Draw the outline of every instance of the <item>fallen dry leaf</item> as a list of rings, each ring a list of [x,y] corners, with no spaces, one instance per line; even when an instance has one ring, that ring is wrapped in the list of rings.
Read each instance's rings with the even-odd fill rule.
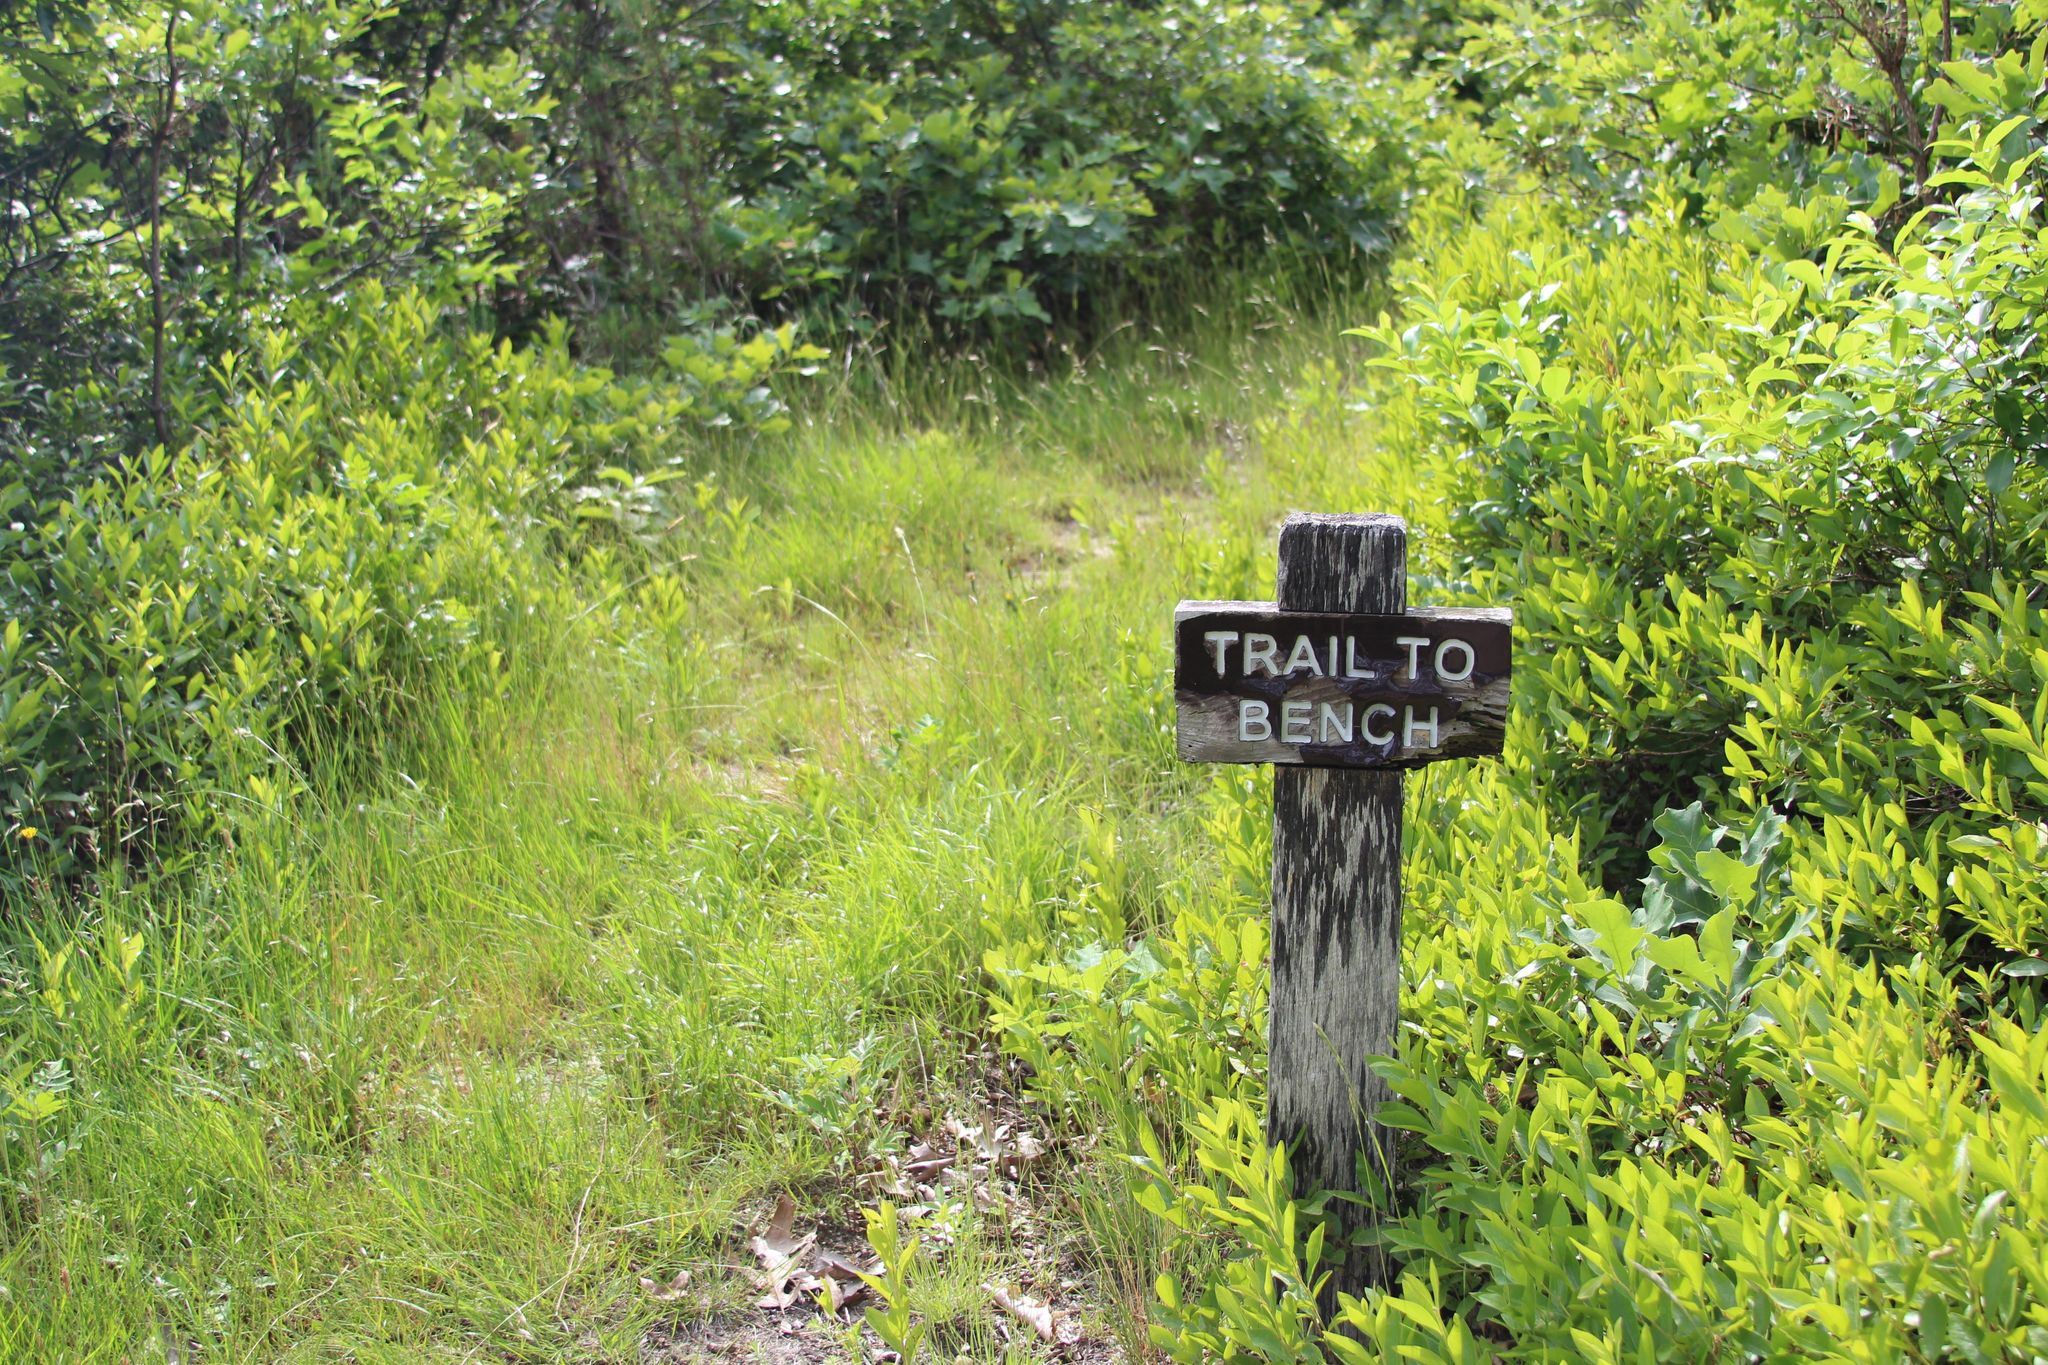
[[[885,1158],[885,1169],[868,1174],[865,1179],[875,1186],[880,1195],[899,1200],[909,1200],[915,1198],[918,1192],[915,1182],[909,1178],[903,1165],[892,1155]]]
[[[657,1302],[674,1302],[683,1298],[692,1278],[691,1272],[687,1268],[678,1271],[668,1286],[664,1287],[647,1277],[640,1277],[639,1284]]]
[[[793,1198],[785,1192],[780,1196],[766,1232],[753,1240],[764,1244],[779,1254],[786,1256],[794,1250],[797,1240],[794,1235],[794,1221],[796,1210]]]
[[[1044,1145],[1029,1132],[1018,1133],[1004,1159],[1005,1171],[1013,1178],[1020,1178],[1025,1167],[1042,1159],[1046,1153]]]
[[[928,1177],[951,1168],[955,1160],[954,1154],[942,1151],[932,1144],[920,1142],[912,1146],[909,1153],[909,1159],[904,1168],[907,1174],[919,1177]]]
[[[976,1159],[991,1162],[999,1160],[1002,1155],[1002,1141],[1007,1132],[1006,1127],[996,1125],[991,1118],[972,1127],[949,1115],[944,1124],[946,1130],[964,1148],[972,1147]]]
[[[870,1286],[862,1277],[862,1268],[834,1252],[826,1251],[820,1254],[813,1267],[821,1287],[826,1294],[828,1312],[836,1313],[870,1295]],[[879,1264],[868,1267],[867,1274],[878,1274],[881,1268]]]
[[[793,1267],[755,1277],[757,1285],[767,1290],[757,1302],[757,1306],[766,1309],[783,1310],[812,1301],[818,1289],[818,1280],[800,1267]]]
[[[961,1155],[970,1155],[978,1167],[985,1166],[989,1172],[1020,1180],[1026,1167],[1042,1159],[1046,1153],[1045,1145],[1029,1132],[1013,1131],[1009,1124],[997,1124],[991,1116],[978,1124],[968,1124],[956,1117],[948,1117],[944,1123],[945,1131],[955,1138]]]
[[[779,1200],[766,1232],[750,1239],[750,1248],[761,1263],[762,1270],[754,1276],[757,1286],[766,1291],[759,1303],[761,1307],[779,1309],[791,1307],[818,1291],[818,1281],[804,1268],[804,1261],[816,1244],[816,1233],[798,1237],[794,1233],[795,1205],[786,1193]]]
[[[801,1254],[794,1257],[772,1261],[763,1256],[763,1271],[754,1276],[757,1286],[766,1291],[759,1303],[761,1307],[779,1309],[792,1307],[818,1292],[818,1280],[803,1266]],[[799,1253],[808,1253],[814,1239],[806,1238],[798,1247]]]
[[[1015,1290],[986,1281],[980,1288],[990,1295],[994,1302],[1033,1330],[1043,1340],[1054,1343],[1058,1340],[1054,1313],[1050,1306],[1039,1302]]]

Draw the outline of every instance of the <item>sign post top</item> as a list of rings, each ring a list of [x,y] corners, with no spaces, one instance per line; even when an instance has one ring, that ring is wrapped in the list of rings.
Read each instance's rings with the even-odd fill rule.
[[[1407,526],[1405,519],[1397,515],[1386,513],[1326,513],[1295,511],[1288,514],[1282,529],[1284,537],[1292,527],[1300,527],[1392,531],[1400,534],[1405,541]]]
[[[1277,607],[1287,610],[1397,614],[1406,610],[1406,565],[1407,523],[1399,517],[1383,514],[1341,514],[1293,513],[1286,519],[1279,536]]]

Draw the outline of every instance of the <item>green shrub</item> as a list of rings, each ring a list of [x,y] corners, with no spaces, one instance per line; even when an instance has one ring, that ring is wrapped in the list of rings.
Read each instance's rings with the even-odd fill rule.
[[[2044,279],[2033,152],[2008,155],[2008,130],[1994,127],[1956,146],[1972,160],[1943,177],[1961,197],[1924,210],[1889,243],[1860,215],[1811,260],[1781,261],[1701,240],[1671,203],[1620,241],[1573,258],[1571,212],[1506,210],[1501,226],[1527,245],[1504,263],[1473,262],[1450,291],[1414,291],[1406,327],[1375,329],[1389,368],[1410,383],[1409,438],[1441,452],[1459,574],[1488,594],[1515,596],[1530,655],[1519,693],[1545,716],[1555,739],[1543,756],[1552,797],[1591,829],[1616,886],[1643,870],[1633,856],[1663,804],[1700,797],[1718,806],[1777,809],[1843,846],[1843,877],[1860,847],[1909,860],[1931,886],[2041,816],[2036,721],[2042,624],[2030,587],[2048,566],[2039,463],[2028,458],[2048,395],[2034,356]],[[2030,960],[2048,949],[2017,917],[1964,896],[1933,916],[1889,913],[1866,885],[1852,919],[1871,942],[1963,960],[1986,952]]]
[[[1351,27],[1321,7],[1188,4],[1105,7],[1057,3],[772,6],[751,10],[741,31],[721,35],[701,112],[718,146],[736,149],[723,183],[731,198],[717,229],[754,296],[786,294],[882,311],[929,310],[969,335],[1011,323],[1084,315],[1103,289],[1282,240],[1321,254],[1380,250],[1406,193],[1409,150],[1395,100],[1357,66]]]
[[[469,305],[510,284],[518,261],[509,226],[516,206],[542,172],[533,131],[550,110],[531,69],[502,51],[461,51],[422,86],[389,81],[357,51],[387,11],[355,0],[324,0],[258,11],[213,0],[169,6],[147,0],[61,1],[18,8],[0,20],[0,193],[13,207],[0,221],[0,436],[47,491],[152,445],[181,446],[210,389],[208,372],[224,352],[245,350],[261,332],[304,323],[308,304],[338,298],[363,279],[424,290],[445,305]]]
[[[519,7],[494,0],[324,0],[282,11],[146,0],[58,0],[0,23],[0,270],[0,433],[55,469],[185,440],[208,365],[282,319],[294,301],[334,296],[362,277],[422,289],[521,339],[562,315],[583,319],[582,344],[637,366],[678,319],[735,310],[859,322],[934,318],[953,341],[1040,340],[1055,316],[1087,338],[1111,323],[1110,295],[1169,283],[1276,246],[1342,261],[1381,251],[1413,186],[1412,105],[1430,103],[1429,87],[1364,66],[1347,5],[1174,1],[1127,8],[1052,0],[561,2]]]
[[[21,481],[0,488],[0,619],[0,814],[9,829],[7,864],[48,874],[142,853],[186,853],[225,802],[281,800],[306,745],[396,718],[429,670],[475,666],[486,688],[496,639],[518,617],[577,599],[572,560],[599,553],[597,593],[617,591],[631,561],[600,553],[647,527],[682,525],[662,487],[680,441],[702,426],[770,427],[784,420],[762,381],[809,358],[789,329],[743,336],[728,329],[673,338],[663,379],[624,381],[572,358],[560,327],[533,348],[450,333],[431,299],[367,285],[340,307],[308,310],[214,370],[215,399],[192,444],[175,456],[158,449],[40,502]]]
[[[1156,1344],[1185,1360],[2038,1360],[2048,1356],[2041,1155],[2048,1147],[2048,1046],[2040,1041],[2048,936],[2040,887],[2048,804],[2048,527],[2042,505],[2044,241],[2041,144],[2048,15],[1984,7],[1905,26],[1901,57],[1854,27],[1879,11],[1673,5],[1539,15],[1503,6],[1473,24],[1461,56],[1490,144],[1450,134],[1472,174],[1425,206],[1395,283],[1399,311],[1371,329],[1378,452],[1354,471],[1299,469],[1304,505],[1413,508],[1421,583],[1440,595],[1515,603],[1520,651],[1507,753],[1499,767],[1437,768],[1410,781],[1402,1031],[1377,1068],[1392,1089],[1406,1175],[1376,1238],[1398,1266],[1395,1284],[1317,1313],[1318,1272],[1342,1251],[1311,1234],[1321,1192],[1293,1189],[1259,1129],[1263,1052],[1257,979],[1230,978],[1194,1026],[1171,1009],[1264,913],[1263,887],[1197,892],[1172,931],[1106,952],[1080,932],[1036,955],[994,958],[996,1018],[1045,1099],[1113,1137],[1174,1242],[1153,1325]],[[1262,810],[1211,830],[1226,866],[1259,866]],[[1817,139],[1815,119],[1854,108],[1860,135]],[[1214,1020],[1247,1022],[1242,1039],[1217,1038]]]

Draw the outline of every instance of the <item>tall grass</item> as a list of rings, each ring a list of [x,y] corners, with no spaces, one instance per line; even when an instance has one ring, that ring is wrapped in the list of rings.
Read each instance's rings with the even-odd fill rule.
[[[44,899],[0,920],[0,1016],[10,1068],[32,1068],[51,1112],[11,1116],[14,1179],[0,1205],[0,1359],[636,1359],[652,1323],[735,1312],[752,1301],[739,1228],[786,1190],[814,1217],[855,1223],[865,1174],[974,1099],[981,1077],[982,951],[1084,921],[1118,934],[1156,921],[1176,882],[1216,875],[1170,744],[1164,623],[1178,595],[1256,589],[1264,534],[1298,471],[1348,457],[1357,437],[1335,332],[1364,306],[1286,276],[1219,285],[1224,307],[1138,314],[1090,353],[1057,355],[1038,374],[896,348],[845,355],[785,436],[684,453],[725,501],[719,549],[661,595],[609,589],[554,619],[529,619],[492,664],[424,687],[396,724],[312,757],[256,800],[186,876],[104,883],[86,899]],[[1093,1275],[1102,1328],[1134,1340],[1147,1231],[1107,1207],[1120,1193],[1094,1176],[1074,1197],[1041,1180],[1058,1257]],[[962,1233],[922,1305],[971,1356],[1001,1354],[979,1280],[1044,1260],[993,1218]],[[648,1294],[684,1269],[693,1274],[681,1301]],[[1130,1243],[1105,1266],[1081,1248]]]

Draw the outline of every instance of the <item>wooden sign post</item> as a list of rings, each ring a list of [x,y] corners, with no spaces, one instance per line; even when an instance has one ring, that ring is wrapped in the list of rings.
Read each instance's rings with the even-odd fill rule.
[[[1175,610],[1178,755],[1188,761],[1280,764],[1275,776],[1268,1142],[1284,1142],[1300,1184],[1335,1192],[1357,1192],[1360,1154],[1376,1166],[1384,1188],[1392,1188],[1391,1135],[1370,1118],[1386,1096],[1366,1059],[1392,1050],[1398,1015],[1403,769],[1448,758],[1501,752],[1509,690],[1511,614],[1507,609],[1407,610],[1405,522],[1394,516],[1292,515],[1281,529],[1276,603],[1186,601]],[[1380,1258],[1353,1256],[1336,1272],[1326,1298],[1385,1280]],[[1359,1205],[1335,1200],[1328,1217],[1332,1245],[1344,1245],[1365,1216]]]

